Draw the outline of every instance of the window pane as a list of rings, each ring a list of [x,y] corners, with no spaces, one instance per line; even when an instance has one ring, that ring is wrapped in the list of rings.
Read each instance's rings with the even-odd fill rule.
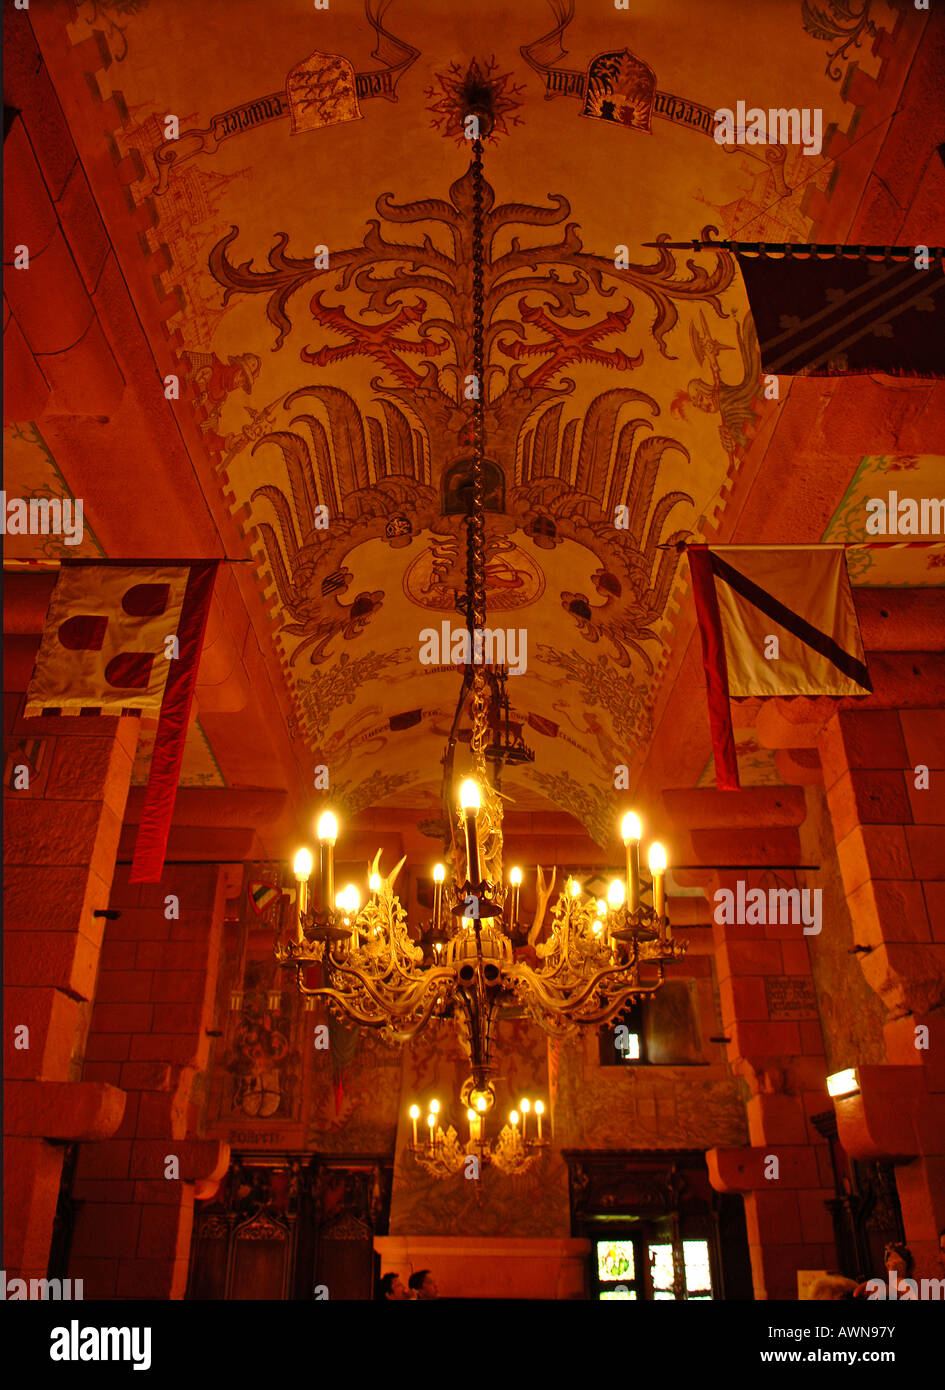
[[[637,1299],[637,1294],[635,1289],[621,1288],[616,1290],[611,1290],[601,1291],[599,1294],[599,1301],[632,1301]]]
[[[707,1296],[712,1287],[709,1262],[708,1243],[704,1241],[684,1241],[683,1246],[687,1292],[690,1299],[697,1293]]]
[[[598,1277],[601,1282],[611,1282],[626,1278],[634,1279],[634,1253],[632,1243],[619,1241],[597,1241]]]
[[[649,1251],[653,1258],[651,1265],[651,1274],[654,1290],[668,1290],[671,1298],[674,1281],[674,1270],[672,1248],[671,1244],[653,1244],[648,1247]]]
[[[638,1034],[634,1033],[629,1033],[625,1045],[618,1049],[625,1060],[639,1060],[640,1056],[640,1039]]]

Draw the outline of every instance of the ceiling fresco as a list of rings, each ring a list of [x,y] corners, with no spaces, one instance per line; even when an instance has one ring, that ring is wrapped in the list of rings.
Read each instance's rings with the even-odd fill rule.
[[[287,0],[210,5],[189,0],[81,0],[70,33],[73,44],[103,33],[112,61],[96,75],[102,98],[119,94],[126,124],[113,132],[116,154],[140,171],[130,195],[154,220],[141,245],[167,251],[161,286],[179,305],[166,324],[199,411],[208,453],[206,482],[238,518],[272,610],[273,638],[294,702],[297,745],[311,767],[328,767],[332,798],[350,813],[387,801],[433,812],[439,804],[442,752],[453,722],[462,676],[446,652],[421,660],[426,634],[459,628],[471,438],[471,175],[461,116],[471,97],[491,108],[495,128],[484,144],[486,195],[487,625],[516,633],[521,672],[508,680],[513,712],[536,761],[508,772],[502,789],[517,808],[565,807],[600,840],[611,830],[615,767],[642,763],[682,574],[678,539],[705,535],[741,462],[759,397],[760,357],[741,276],[727,252],[675,252],[656,242],[697,237],[707,225],[747,239],[808,239],[812,196],[830,194],[831,157],[778,146],[722,148],[711,139],[711,111],[738,101],[822,107],[825,133],[851,125],[838,73],[852,57],[871,70],[869,36],[896,17],[883,3],[867,3],[858,29],[830,2],[816,23],[807,4],[709,2],[693,28],[692,4],[645,0],[629,12],[568,0],[444,4],[439,0],[333,0],[325,10]]]

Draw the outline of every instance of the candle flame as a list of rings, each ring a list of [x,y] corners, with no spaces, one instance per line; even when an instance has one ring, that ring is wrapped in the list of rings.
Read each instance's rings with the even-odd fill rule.
[[[333,845],[337,839],[338,825],[336,817],[330,812],[324,812],[317,822],[317,836],[319,840]]]
[[[628,812],[623,818],[622,822],[621,833],[624,844],[634,840],[639,841],[641,837],[642,831],[641,823],[637,815],[632,812]]]
[[[294,862],[294,875],[297,880],[306,881],[309,879],[312,868],[312,857],[310,852],[307,848],[302,848],[297,852]]]
[[[481,803],[479,787],[475,781],[468,779],[462,783],[460,791],[460,803],[463,810],[479,811]]]
[[[658,842],[654,842],[649,848],[648,862],[651,873],[662,873],[667,868],[667,858],[665,850]]]

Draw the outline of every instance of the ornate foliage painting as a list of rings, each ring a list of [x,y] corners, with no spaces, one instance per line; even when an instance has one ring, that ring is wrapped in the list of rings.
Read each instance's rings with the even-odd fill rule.
[[[170,299],[167,323],[224,495],[245,536],[271,609],[273,633],[293,702],[292,733],[312,768],[328,767],[333,796],[346,814],[392,799],[432,816],[439,803],[442,747],[451,730],[461,683],[447,647],[462,596],[472,430],[472,180],[462,115],[471,105],[490,113],[485,159],[485,394],[488,626],[521,632],[525,645],[508,689],[514,718],[536,751],[535,762],[508,772],[502,790],[516,808],[565,807],[601,839],[616,766],[635,767],[649,736],[682,576],[678,541],[707,535],[740,468],[760,393],[760,354],[739,272],[726,250],[674,251],[665,242],[700,236],[708,223],[724,235],[808,235],[805,207],[830,176],[827,159],[779,147],[724,149],[712,141],[710,115],[739,80],[735,58],[717,69],[713,90],[694,90],[664,24],[635,27],[622,11],[589,18],[573,0],[527,0],[513,14],[488,0],[471,35],[449,5],[371,0],[307,14],[279,5],[212,20],[178,0],[122,6],[82,0],[72,40],[105,32],[114,61],[99,85],[122,93],[115,152],[139,172],[131,192],[149,217],[148,244],[175,248],[161,282]],[[875,17],[848,34],[803,8],[811,44],[790,59],[823,88],[825,122],[849,117],[815,38],[857,43]],[[634,197],[613,198],[613,172],[633,143]],[[445,636],[439,660],[419,661],[422,632]],[[227,26],[225,51],[246,61],[218,62],[215,24]],[[177,138],[166,138],[167,112],[179,121]],[[725,27],[724,5],[706,23]]]

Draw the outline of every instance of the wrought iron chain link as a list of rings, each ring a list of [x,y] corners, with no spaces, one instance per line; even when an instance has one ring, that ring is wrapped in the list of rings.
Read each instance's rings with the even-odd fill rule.
[[[467,519],[467,622],[470,638],[470,658],[474,661],[476,634],[484,629],[486,613],[485,572],[485,490],[484,467],[485,427],[484,288],[484,186],[481,138],[473,142],[472,173],[473,199],[473,367],[476,389],[473,405],[472,504]],[[485,776],[484,750],[488,729],[488,687],[482,668],[477,666],[473,677],[471,746],[479,775]]]

